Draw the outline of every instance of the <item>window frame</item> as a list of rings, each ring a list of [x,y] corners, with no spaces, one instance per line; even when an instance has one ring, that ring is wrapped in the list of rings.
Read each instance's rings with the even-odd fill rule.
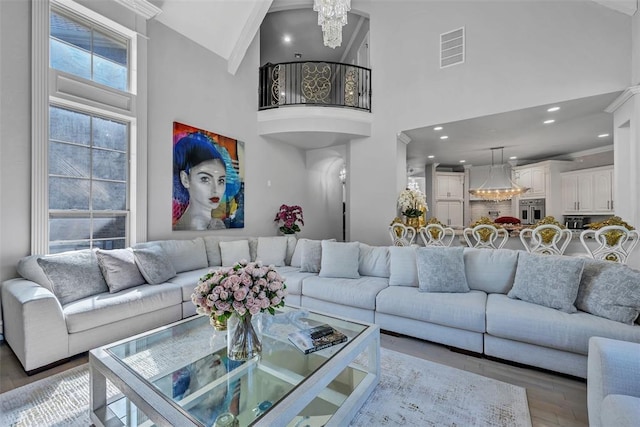
[[[49,107],[54,106],[126,123],[128,127],[128,144],[125,234],[125,247],[133,244],[137,241],[138,203],[137,196],[138,140],[137,77],[138,33],[114,21],[70,0],[45,0],[32,3],[32,144],[32,253],[49,253],[49,220],[53,214],[56,218],[77,216],[81,211],[49,209]],[[118,41],[127,40],[128,90],[122,91],[75,75],[51,68],[49,51],[50,35],[50,10],[61,14],[110,36],[115,35]],[[96,217],[106,215],[117,211],[95,211]],[[93,209],[81,212],[93,218]],[[92,235],[89,241],[92,248],[94,240]]]

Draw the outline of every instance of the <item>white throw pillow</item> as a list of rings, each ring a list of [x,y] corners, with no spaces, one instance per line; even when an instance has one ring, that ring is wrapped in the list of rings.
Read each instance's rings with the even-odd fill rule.
[[[413,247],[403,247],[391,246],[389,248],[390,260],[390,271],[389,286],[405,286],[418,287],[418,275],[416,257],[416,249]]]
[[[360,242],[359,261],[359,272],[361,275],[368,276],[388,278],[390,275],[390,263],[389,248],[386,246],[371,246]]]
[[[309,239],[302,238],[297,240],[293,254],[291,258],[290,265],[293,267],[301,268],[302,258],[302,250],[304,243],[304,242]]]
[[[219,244],[221,252],[222,266],[228,267],[232,266],[237,262],[243,260],[249,261],[251,260],[248,240],[239,240],[235,241],[221,241]]]
[[[261,261],[265,265],[273,265],[277,267],[284,266],[287,250],[287,246],[288,238],[284,236],[279,237],[259,237],[258,239],[256,261]]]
[[[321,244],[322,248],[321,266],[319,274],[320,277],[347,278],[359,278],[359,256],[360,246],[359,242],[352,242],[348,243],[338,242],[334,242],[323,240]]]

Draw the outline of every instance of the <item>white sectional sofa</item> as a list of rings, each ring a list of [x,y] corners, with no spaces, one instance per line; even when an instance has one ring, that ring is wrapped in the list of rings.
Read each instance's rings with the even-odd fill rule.
[[[6,340],[28,372],[90,349],[195,314],[190,297],[198,279],[213,266],[226,265],[235,257],[258,259],[277,266],[287,280],[286,304],[379,324],[382,329],[436,342],[477,353],[585,378],[587,373],[588,340],[592,335],[640,343],[640,326],[635,321],[640,305],[640,272],[617,264],[587,261],[581,258],[531,255],[521,251],[460,248],[373,247],[359,242],[341,243],[284,237],[255,238],[207,236],[190,240],[170,240],[141,244],[132,249],[137,255],[160,248],[166,257],[156,268],[162,270],[169,264],[167,275],[174,274],[157,284],[142,284],[111,293],[107,290],[62,304],[35,256],[24,258],[18,267],[22,277],[4,282],[1,289]],[[601,308],[600,300],[608,302]]]

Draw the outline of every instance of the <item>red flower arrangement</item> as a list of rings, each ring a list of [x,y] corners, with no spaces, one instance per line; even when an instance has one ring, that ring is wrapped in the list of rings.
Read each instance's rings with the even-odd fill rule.
[[[282,225],[278,229],[284,234],[294,234],[301,231],[299,225],[295,222],[299,221],[303,226],[304,224],[302,207],[296,205],[290,206],[282,204],[279,209],[274,220],[278,222],[282,221]]]

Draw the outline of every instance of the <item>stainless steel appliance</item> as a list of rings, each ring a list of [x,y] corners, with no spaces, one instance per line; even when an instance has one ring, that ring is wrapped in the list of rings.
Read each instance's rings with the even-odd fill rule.
[[[521,224],[525,225],[529,225],[534,224],[545,217],[545,199],[528,199],[524,200],[519,200],[519,208]]]
[[[568,229],[581,230],[585,228],[591,221],[591,217],[575,216],[565,216],[565,225]]]

